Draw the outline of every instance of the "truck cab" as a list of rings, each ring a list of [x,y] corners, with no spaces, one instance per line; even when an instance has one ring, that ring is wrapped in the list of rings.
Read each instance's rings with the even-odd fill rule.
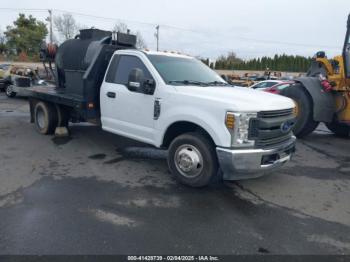
[[[239,87],[230,86],[217,74],[195,58],[175,53],[132,50],[117,50],[112,57],[100,90],[101,123],[104,130],[144,142],[157,147],[169,148],[169,167],[182,182],[196,186],[207,184],[220,165],[226,179],[242,179],[260,176],[269,170],[282,165],[289,160],[294,151],[295,139],[291,131],[294,122],[293,103],[290,99]],[[212,173],[204,179],[198,179],[206,170]]]

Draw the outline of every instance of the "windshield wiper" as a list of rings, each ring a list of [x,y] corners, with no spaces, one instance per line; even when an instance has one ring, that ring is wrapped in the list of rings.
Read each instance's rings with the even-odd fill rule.
[[[169,84],[173,83],[177,83],[187,85],[194,85],[207,86],[207,83],[198,81],[190,80],[172,80],[168,81]]]
[[[230,84],[224,82],[218,81],[211,81],[213,82],[208,82],[204,84],[210,85],[219,86],[230,86]]]

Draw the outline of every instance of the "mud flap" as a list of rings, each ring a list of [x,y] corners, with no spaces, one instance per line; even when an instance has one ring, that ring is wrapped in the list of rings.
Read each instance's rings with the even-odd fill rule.
[[[295,80],[302,84],[311,96],[313,103],[313,115],[314,121],[321,122],[331,122],[336,109],[335,100],[331,92],[325,92],[321,84],[319,79],[316,77],[302,77]]]

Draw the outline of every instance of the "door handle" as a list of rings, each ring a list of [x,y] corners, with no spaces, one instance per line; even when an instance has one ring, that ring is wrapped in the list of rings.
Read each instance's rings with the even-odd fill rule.
[[[114,92],[107,92],[106,96],[107,94],[107,97],[111,98],[115,98],[116,97],[116,93]]]

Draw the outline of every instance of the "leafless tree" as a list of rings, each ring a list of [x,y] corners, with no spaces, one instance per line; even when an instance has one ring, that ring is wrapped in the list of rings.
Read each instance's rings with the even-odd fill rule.
[[[70,39],[74,37],[78,32],[79,28],[74,18],[71,14],[67,13],[64,14],[60,16],[55,16],[54,19],[54,23],[55,27],[63,39],[64,40]]]
[[[147,46],[147,45],[140,31],[134,32],[130,31],[130,33],[132,33],[136,34],[137,39],[136,46],[137,48],[142,49],[146,48]],[[128,28],[127,24],[126,24],[122,22],[115,24],[113,31],[116,32],[126,33],[128,32]]]
[[[127,33],[128,28],[127,24],[126,24],[122,22],[115,24],[114,29],[113,27],[113,31],[123,33]]]
[[[147,45],[142,35],[138,30],[136,34],[137,39],[136,46],[139,49],[143,49],[147,48]]]

